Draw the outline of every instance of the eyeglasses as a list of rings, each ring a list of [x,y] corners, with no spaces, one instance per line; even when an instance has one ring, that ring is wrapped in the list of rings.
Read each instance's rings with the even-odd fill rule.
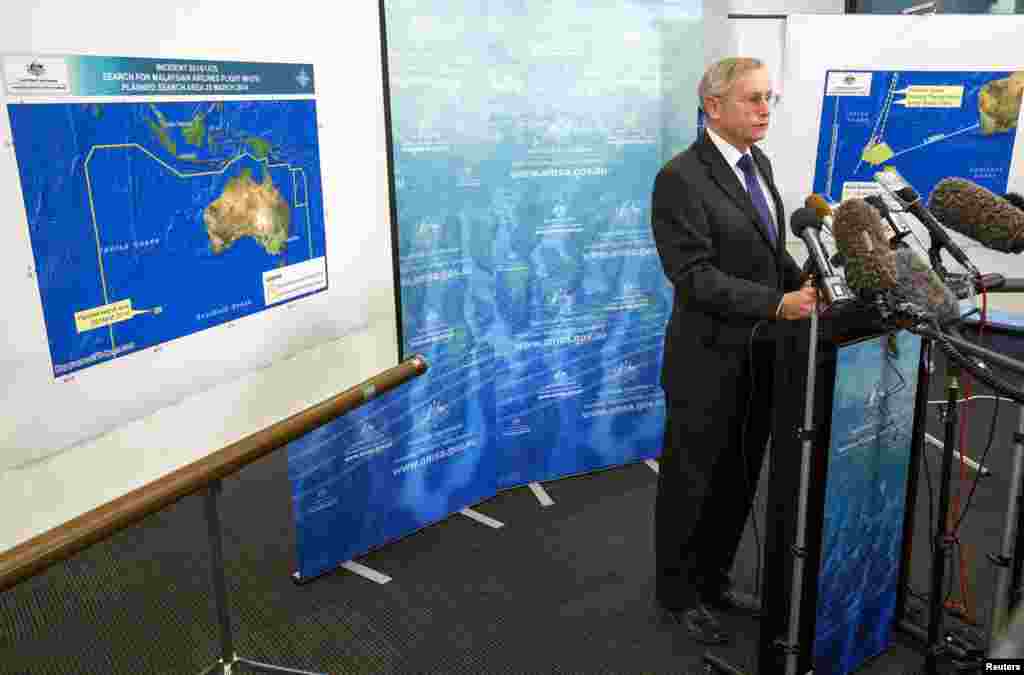
[[[756,107],[765,104],[770,108],[774,108],[779,103],[781,98],[780,94],[772,91],[766,92],[758,92],[742,98],[735,99],[751,107]]]

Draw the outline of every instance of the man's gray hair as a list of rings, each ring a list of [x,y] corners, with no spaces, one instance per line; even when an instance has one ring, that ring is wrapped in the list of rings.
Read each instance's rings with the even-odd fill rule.
[[[703,106],[704,99],[709,96],[722,96],[727,93],[734,83],[744,75],[765,65],[760,59],[748,57],[730,57],[718,61],[710,66],[705,72],[698,86],[698,94],[700,105]]]

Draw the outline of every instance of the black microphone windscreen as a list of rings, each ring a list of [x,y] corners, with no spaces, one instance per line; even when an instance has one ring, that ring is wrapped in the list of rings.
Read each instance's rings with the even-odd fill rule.
[[[929,198],[929,207],[934,216],[945,226],[970,238],[989,248],[1008,253],[1019,253],[1024,250],[1024,213],[1008,201],[998,196],[981,186],[961,178],[945,178],[936,185]]]
[[[1007,201],[1015,207],[1024,211],[1024,197],[1018,193],[1014,192],[1008,192],[1004,197]]]
[[[815,209],[808,207],[801,207],[793,212],[790,219],[790,226],[793,234],[800,238],[806,228],[818,229],[822,226]]]
[[[833,212],[834,218],[833,231],[838,251],[845,261],[844,269],[848,287],[863,298],[870,298],[880,293],[896,288],[898,281],[894,252],[890,249],[885,229],[880,220],[878,212],[862,199],[854,198],[843,202]]]

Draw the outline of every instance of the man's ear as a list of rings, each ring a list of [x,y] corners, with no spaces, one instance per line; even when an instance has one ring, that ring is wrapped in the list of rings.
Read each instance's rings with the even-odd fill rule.
[[[702,108],[704,112],[705,116],[713,120],[718,120],[720,116],[720,102],[716,97],[704,97]]]

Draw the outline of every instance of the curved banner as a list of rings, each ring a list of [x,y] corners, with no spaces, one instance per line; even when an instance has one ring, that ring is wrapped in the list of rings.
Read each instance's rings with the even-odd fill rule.
[[[465,382],[461,397],[479,391],[461,432],[480,439],[473,466],[473,486],[447,474],[449,462],[394,474],[401,457],[420,457],[408,447],[389,449],[372,460],[382,468],[347,474],[348,512],[308,485],[295,483],[303,575],[313,572],[493,495],[498,489],[585,472],[657,456],[660,452],[664,411],[659,376],[663,335],[673,296],[660,265],[650,227],[650,197],[654,176],[665,161],[691,143],[696,129],[693,100],[703,64],[701,4],[695,0],[614,3],[533,1],[487,4],[466,0],[384,0],[393,219],[396,231],[402,355],[423,354],[431,365],[428,375],[416,381],[416,391],[456,381],[463,354],[489,354],[476,375],[489,389]],[[424,471],[435,471],[419,506],[405,502],[405,516],[395,518],[393,498]],[[424,456],[446,452],[437,438],[411,427],[406,442],[423,448]],[[341,458],[353,441],[324,432],[317,453]],[[325,515],[310,512],[322,497]],[[296,448],[294,464],[306,462]]]
[[[493,496],[496,492],[493,441],[494,413],[494,356],[488,348],[479,348],[432,360],[428,372],[295,441],[289,447],[289,475],[292,485],[300,581],[315,577],[371,549],[440,520],[465,507]]]
[[[660,449],[663,411],[657,380],[661,342],[671,300],[650,231],[649,199],[654,175],[666,159],[690,143],[694,133],[692,96],[702,67],[699,2],[575,3],[526,2],[480,11],[477,2],[386,2],[394,196],[398,235],[404,353],[425,353],[438,344],[456,349],[482,341],[493,346],[498,362],[497,442],[498,486],[508,487],[656,456]]]

